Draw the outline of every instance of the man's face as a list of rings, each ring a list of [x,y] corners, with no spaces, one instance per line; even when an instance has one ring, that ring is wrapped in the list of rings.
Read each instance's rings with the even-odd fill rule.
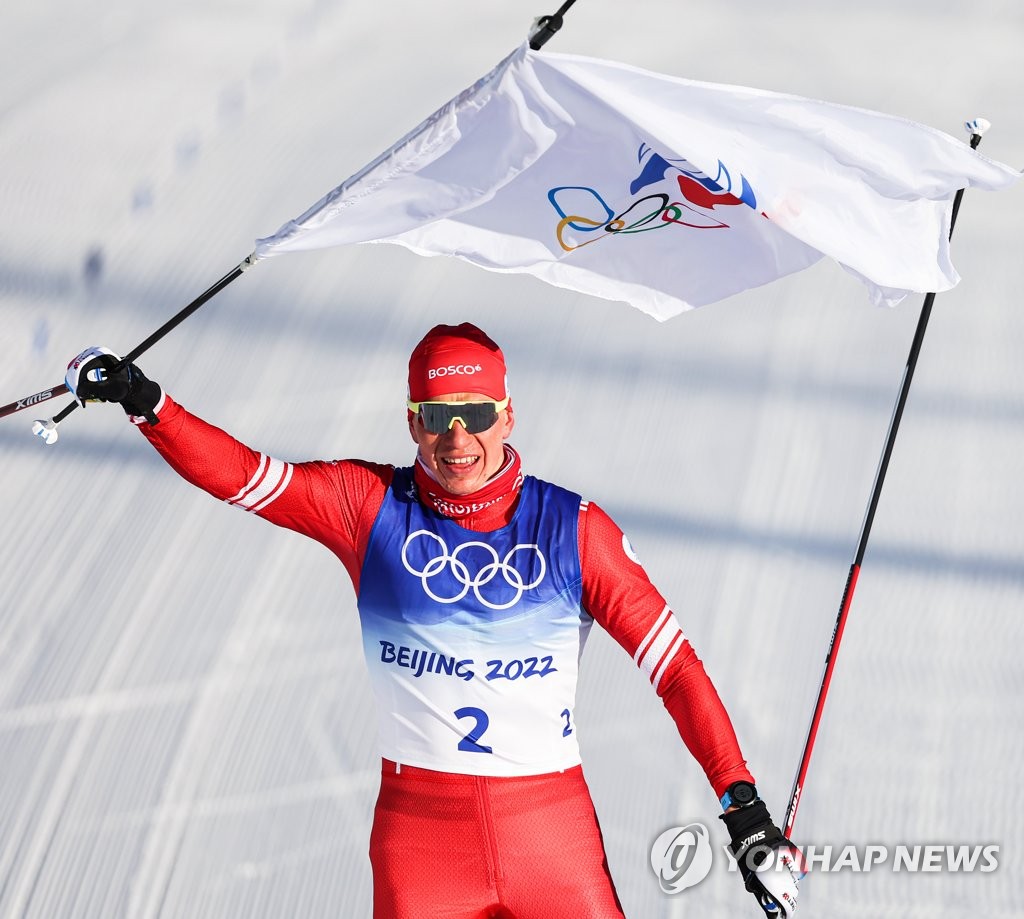
[[[410,434],[417,445],[420,458],[445,490],[456,495],[468,495],[480,489],[501,467],[504,461],[503,444],[510,434],[514,425],[513,411],[510,406],[498,413],[498,420],[488,430],[475,434],[469,434],[457,419],[449,430],[442,434],[435,434],[426,430],[418,413],[409,422]],[[488,396],[478,393],[457,392],[439,396],[429,401],[444,402],[468,402],[493,401]]]

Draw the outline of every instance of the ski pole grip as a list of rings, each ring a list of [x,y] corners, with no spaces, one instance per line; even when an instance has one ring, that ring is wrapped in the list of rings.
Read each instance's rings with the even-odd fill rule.
[[[59,412],[50,419],[54,424],[58,424],[62,421],[77,408],[79,403],[76,401],[72,401]]]

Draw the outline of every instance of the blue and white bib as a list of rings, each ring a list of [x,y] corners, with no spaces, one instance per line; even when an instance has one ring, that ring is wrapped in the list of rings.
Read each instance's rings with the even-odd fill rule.
[[[381,754],[398,762],[441,771],[492,776],[521,776],[562,770],[580,763],[573,713],[579,660],[593,620],[581,608],[581,573],[578,546],[580,496],[532,477],[525,477],[515,514],[507,526],[489,533],[471,531],[423,506],[417,498],[411,469],[398,469],[373,526],[360,580],[359,608],[365,653],[378,704]]]

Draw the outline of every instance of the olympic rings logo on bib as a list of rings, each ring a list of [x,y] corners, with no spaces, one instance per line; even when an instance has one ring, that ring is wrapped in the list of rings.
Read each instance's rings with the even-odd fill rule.
[[[434,601],[444,604],[456,603],[466,597],[471,589],[481,605],[494,610],[504,610],[516,605],[526,591],[536,588],[546,576],[546,561],[537,544],[517,544],[501,558],[493,547],[484,542],[472,541],[461,544],[450,552],[442,537],[427,530],[418,530],[408,536],[402,550],[402,563],[409,573],[420,578],[424,592]],[[409,546],[420,537],[426,537],[437,544],[429,559],[420,569],[409,560]],[[532,551],[539,565],[539,572],[533,580],[527,582],[524,575],[513,563],[518,552]],[[505,586],[515,591],[511,599],[506,602],[495,602],[486,598],[480,590],[495,581],[500,573]],[[440,596],[432,587],[432,581],[449,570],[459,588],[453,596]],[[481,549],[485,555],[485,562],[471,575],[471,563],[459,557],[471,549]],[[442,578],[440,583],[454,587],[447,578]]]

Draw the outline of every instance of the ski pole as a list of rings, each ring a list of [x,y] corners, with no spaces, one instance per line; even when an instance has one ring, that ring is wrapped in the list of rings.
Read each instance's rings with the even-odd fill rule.
[[[250,255],[172,317],[122,358],[119,367],[132,362],[195,312],[208,301],[256,263],[256,259]],[[32,426],[33,433],[40,437],[48,444],[55,443],[58,438],[57,425],[67,417],[79,404],[74,400],[48,420],[37,419]],[[69,391],[63,382],[56,386],[0,407],[0,418],[56,397]]]
[[[867,545],[883,484],[936,294],[930,291],[925,297],[903,375],[901,387],[894,407],[884,448],[876,474],[870,500],[864,519],[855,557],[849,571],[838,615],[826,655],[823,675],[789,802],[783,833],[790,836],[806,780],[810,759],[832,677],[839,648]],[[975,150],[990,125],[985,119],[978,118],[964,124],[970,135],[970,147]],[[949,233],[951,239],[964,191],[961,187],[956,193],[952,208]]]
[[[532,50],[538,50],[563,26],[563,16],[577,0],[566,0],[558,10],[552,15],[539,17],[533,24],[533,30],[529,36],[529,43]]]

